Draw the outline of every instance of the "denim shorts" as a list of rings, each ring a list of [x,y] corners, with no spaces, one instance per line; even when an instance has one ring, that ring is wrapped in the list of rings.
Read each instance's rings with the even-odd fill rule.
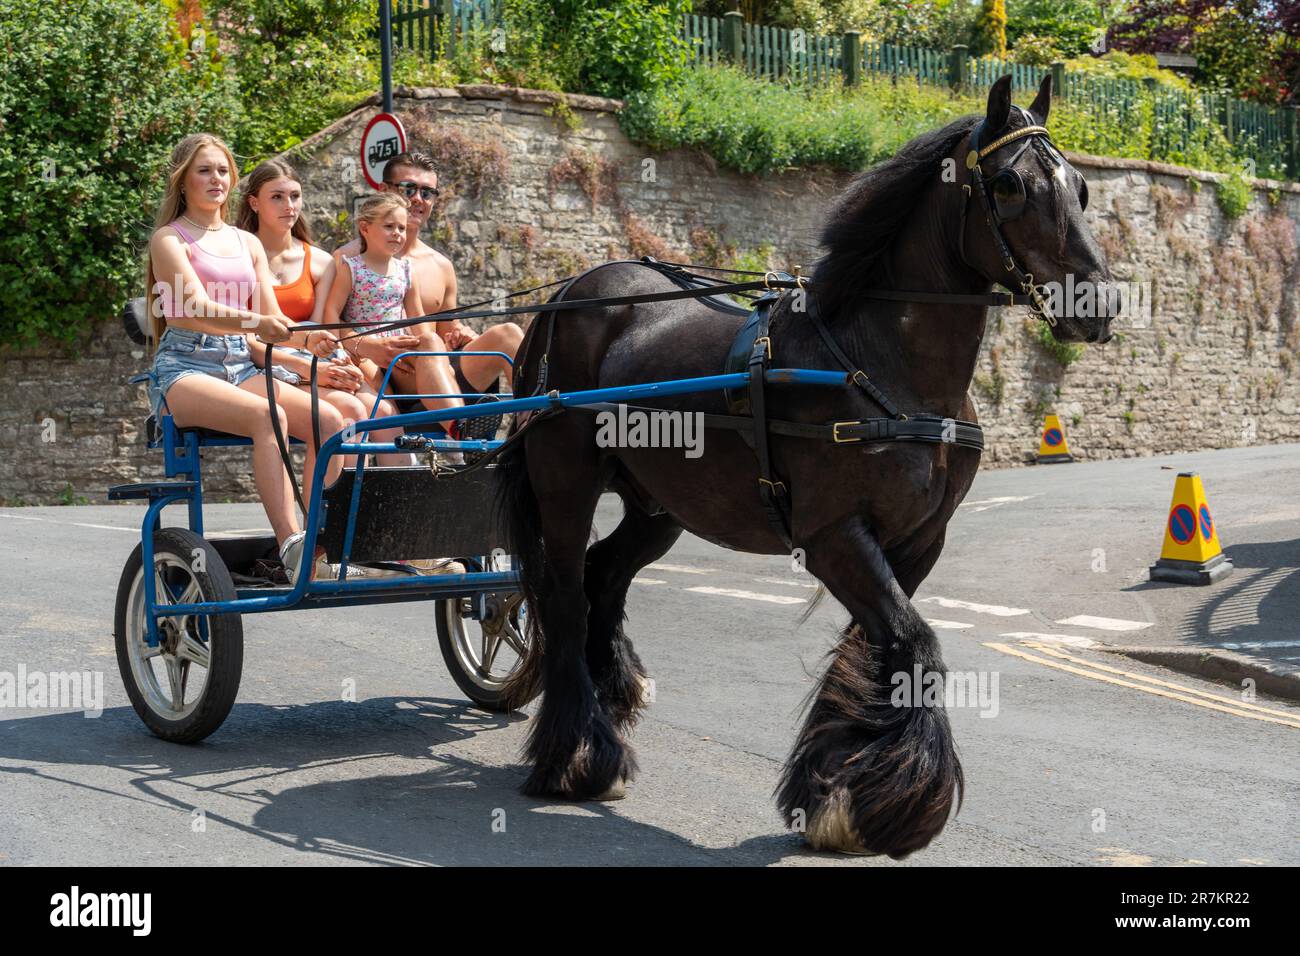
[[[207,374],[237,386],[261,372],[251,359],[246,339],[241,335],[215,335],[169,326],[161,338],[149,376],[151,405],[154,416],[158,416],[165,403],[165,395],[176,381],[190,374]],[[273,367],[273,376],[283,379],[293,374],[279,367]]]

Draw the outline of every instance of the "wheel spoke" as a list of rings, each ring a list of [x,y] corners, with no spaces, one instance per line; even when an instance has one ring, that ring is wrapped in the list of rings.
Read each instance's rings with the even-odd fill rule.
[[[522,637],[513,626],[508,625],[501,630],[501,638],[521,657],[525,656],[526,652],[526,646]]]
[[[158,605],[175,603],[172,593],[160,569],[155,567],[155,600]]]
[[[180,659],[173,655],[163,654],[163,660],[166,667],[171,701],[170,701],[172,709],[178,711],[182,710],[184,705],[184,676],[182,672]]]
[[[197,603],[201,596],[201,590],[197,580],[192,578],[189,585],[174,603],[180,604]]]
[[[181,635],[177,650],[177,656],[187,662],[192,662],[206,669],[210,669],[210,649],[188,631],[188,627],[184,627],[181,631]],[[184,622],[187,626],[191,619],[187,618]]]
[[[492,634],[484,627],[482,634],[482,652],[480,668],[484,675],[489,675],[500,643],[500,633]]]

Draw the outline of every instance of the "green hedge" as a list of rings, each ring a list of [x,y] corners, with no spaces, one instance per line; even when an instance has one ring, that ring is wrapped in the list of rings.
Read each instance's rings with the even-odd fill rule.
[[[800,166],[825,165],[848,170],[860,170],[889,156],[910,139],[965,114],[984,111],[987,96],[982,92],[958,95],[945,88],[868,77],[855,89],[827,86],[806,91],[747,76],[733,67],[691,69],[676,86],[633,95],[621,117],[624,131],[635,140],[657,149],[688,147],[704,149],[725,166],[745,173],[771,173]],[[1174,152],[1165,148],[1149,102],[1134,116],[1088,110],[1057,100],[1048,119],[1054,139],[1062,148],[1102,155],[1149,159],[1238,174],[1241,165],[1221,133],[1208,121],[1196,125],[1202,134],[1190,149]]]
[[[156,0],[58,0],[41,4],[0,0],[0,235],[0,345],[28,345],[43,340],[69,342],[96,321],[112,315],[142,286],[141,255],[161,185],[160,173],[176,141],[192,131],[228,128],[239,112],[229,80],[205,44],[191,52],[175,33],[168,10]]]

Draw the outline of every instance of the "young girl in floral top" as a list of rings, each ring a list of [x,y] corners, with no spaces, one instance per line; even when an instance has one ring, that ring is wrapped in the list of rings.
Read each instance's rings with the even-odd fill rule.
[[[362,251],[357,255],[340,257],[337,277],[325,302],[324,321],[362,323],[355,331],[402,320],[407,316],[421,316],[423,311],[418,289],[412,283],[409,259],[397,257],[406,240],[407,202],[400,194],[385,192],[364,201],[356,215]],[[372,388],[379,389],[384,370],[370,359],[358,358],[357,362]],[[418,335],[419,326],[377,332],[378,336]]]

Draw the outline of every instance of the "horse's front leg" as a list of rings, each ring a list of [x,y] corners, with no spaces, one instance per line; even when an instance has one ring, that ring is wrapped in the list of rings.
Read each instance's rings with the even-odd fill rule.
[[[878,542],[860,518],[849,523],[821,533],[805,546],[807,566],[849,611],[853,619],[841,636],[779,784],[778,803],[789,825],[806,827],[806,838],[815,848],[886,854],[897,859],[927,845],[943,828],[962,791],[963,776],[943,706],[923,706],[925,680],[942,680],[945,672],[936,637],[901,588]],[[895,686],[912,686],[913,692],[895,704]],[[907,684],[896,685],[891,677],[904,673]],[[915,686],[918,667],[923,686]]]

